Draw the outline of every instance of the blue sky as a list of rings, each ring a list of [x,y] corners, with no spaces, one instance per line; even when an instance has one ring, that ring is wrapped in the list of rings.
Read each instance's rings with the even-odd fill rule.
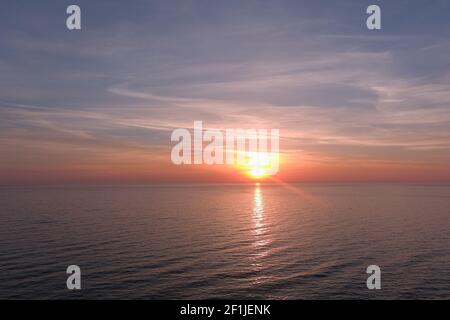
[[[222,128],[243,127],[280,128],[283,151],[294,163],[299,158],[308,167],[344,162],[360,166],[362,160],[374,166],[409,167],[413,171],[433,167],[434,175],[450,179],[450,54],[450,3],[446,1],[133,1],[19,1],[2,4],[0,24],[0,175],[6,181],[32,181],[55,172],[77,172],[95,174],[103,163],[121,170],[148,162],[161,166],[170,147],[170,129],[192,126],[194,120],[203,120],[205,126]],[[82,10],[82,31],[68,31],[65,27],[65,9],[70,4],[78,4]],[[365,9],[370,4],[378,4],[382,10],[382,31],[367,31]]]

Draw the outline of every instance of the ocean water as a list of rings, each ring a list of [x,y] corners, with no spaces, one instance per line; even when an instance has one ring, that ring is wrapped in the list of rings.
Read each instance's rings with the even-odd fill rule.
[[[0,298],[65,299],[77,298],[96,299],[381,299],[450,299],[450,186],[372,185],[313,185],[299,184],[290,186],[250,185],[131,186],[24,188],[0,188]],[[66,267],[73,264],[80,266],[82,275],[82,291],[69,291],[66,287]],[[381,267],[381,290],[368,290],[366,286],[366,267],[373,264]]]

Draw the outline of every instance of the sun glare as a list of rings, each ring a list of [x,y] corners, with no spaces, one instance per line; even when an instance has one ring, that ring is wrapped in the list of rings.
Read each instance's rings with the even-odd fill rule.
[[[272,165],[272,157],[269,153],[261,152],[254,152],[248,154],[248,163],[247,161],[248,174],[253,178],[258,179],[263,178],[269,175],[269,170]]]

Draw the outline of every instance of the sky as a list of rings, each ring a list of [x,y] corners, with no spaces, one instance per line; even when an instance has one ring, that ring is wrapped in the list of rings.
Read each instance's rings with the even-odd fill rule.
[[[410,182],[449,183],[450,176],[450,2],[445,0],[427,1],[284,1],[205,1],[142,1],[18,1],[2,2],[0,14],[0,185],[27,185],[60,183],[240,182],[249,179],[232,166],[176,166],[170,161],[171,133],[175,128],[192,128],[195,120],[202,120],[204,128],[275,128],[280,130],[280,170],[276,178],[288,182]],[[66,27],[66,9],[71,3],[81,6],[82,30],[69,32]],[[366,26],[366,7],[374,3],[381,7],[382,30],[368,30]]]

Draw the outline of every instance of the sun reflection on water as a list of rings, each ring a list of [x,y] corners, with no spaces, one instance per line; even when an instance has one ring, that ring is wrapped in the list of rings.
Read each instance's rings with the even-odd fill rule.
[[[254,194],[253,218],[254,222],[254,230],[256,235],[261,235],[263,231],[264,227],[263,219],[264,217],[264,207],[263,198],[261,192],[261,188],[259,184],[256,184]]]
[[[253,224],[254,222],[253,232],[255,237],[255,241],[254,243],[255,247],[262,247],[266,246],[269,242],[267,239],[267,233],[268,233],[265,214],[264,202],[260,184],[256,184],[254,194],[253,217]]]
[[[266,214],[264,204],[263,194],[259,182],[255,186],[253,200],[253,235],[254,239],[253,241],[254,253],[252,256],[252,267],[255,272],[259,272],[264,269],[264,258],[270,253],[270,249],[268,247],[270,243],[268,227],[266,221]],[[266,277],[262,276],[258,274],[253,281],[257,283],[263,282]]]

